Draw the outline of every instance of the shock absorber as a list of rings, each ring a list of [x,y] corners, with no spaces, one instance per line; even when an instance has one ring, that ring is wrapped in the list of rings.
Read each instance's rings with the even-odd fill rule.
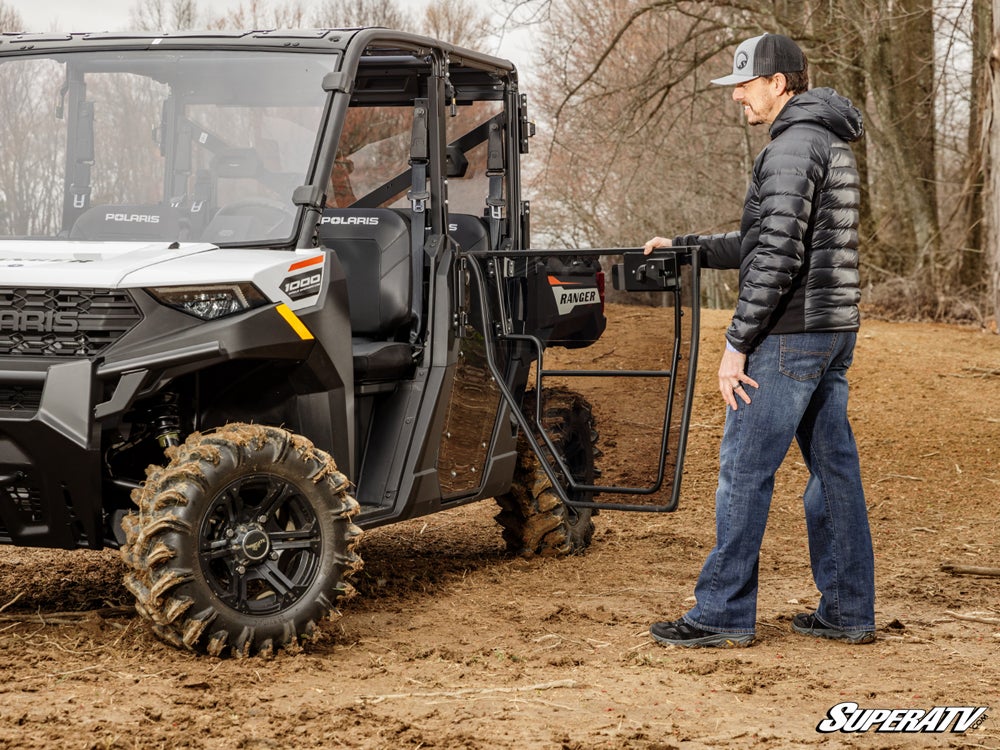
[[[181,427],[177,395],[170,392],[162,394],[159,402],[150,408],[151,424],[154,435],[159,445],[163,449],[180,445],[181,441]]]

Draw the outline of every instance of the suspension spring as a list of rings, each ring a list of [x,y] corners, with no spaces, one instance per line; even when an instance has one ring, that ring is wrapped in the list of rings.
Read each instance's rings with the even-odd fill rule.
[[[162,396],[161,402],[150,409],[151,421],[155,437],[159,445],[163,449],[180,445],[181,441],[181,427],[177,396],[171,393],[167,393]]]

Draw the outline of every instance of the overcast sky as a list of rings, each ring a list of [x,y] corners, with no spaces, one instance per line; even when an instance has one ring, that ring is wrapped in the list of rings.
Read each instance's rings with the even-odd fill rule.
[[[130,12],[139,0],[50,0],[5,0],[7,5],[14,7],[21,15],[29,30],[47,31],[55,29],[62,31],[116,31],[130,28]],[[203,13],[218,16],[240,5],[239,0],[197,0],[197,8]],[[408,0],[407,5],[414,5],[414,0]],[[426,0],[415,0],[422,4]]]
[[[6,5],[17,10],[23,21],[27,31],[116,31],[130,29],[130,12],[138,0],[4,0]],[[530,42],[526,33],[518,32],[506,35],[500,51],[502,55],[512,58],[520,67],[525,65],[526,49]],[[239,0],[198,0],[197,5],[200,10],[218,16],[240,5]],[[484,9],[491,10],[500,4],[491,0],[475,0]],[[406,0],[406,6],[425,5],[429,0]]]
[[[6,4],[18,11],[28,31],[88,31],[121,30],[129,25],[129,11],[135,0],[98,0],[94,2],[81,2],[81,0],[6,0]],[[228,6],[216,0],[210,6],[222,8]]]

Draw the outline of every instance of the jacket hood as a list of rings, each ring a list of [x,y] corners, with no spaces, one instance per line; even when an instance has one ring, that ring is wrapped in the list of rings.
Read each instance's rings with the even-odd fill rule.
[[[863,134],[863,116],[848,98],[841,96],[831,88],[816,88],[795,96],[787,102],[770,128],[771,139],[776,137],[791,125],[801,123],[814,123],[823,126],[843,140],[848,142],[858,140]]]

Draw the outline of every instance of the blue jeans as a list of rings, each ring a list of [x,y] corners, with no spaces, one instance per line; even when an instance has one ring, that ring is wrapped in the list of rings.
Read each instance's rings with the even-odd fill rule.
[[[816,614],[826,625],[846,630],[874,630],[874,559],[857,449],[847,416],[848,388],[846,372],[851,363],[857,334],[841,332],[770,335],[747,358],[746,373],[759,384],[758,390],[745,386],[753,402],[748,405],[738,399],[738,410],[728,410],[720,452],[720,470],[716,501],[717,542],[705,563],[695,589],[697,603],[683,618],[690,624],[708,631],[739,634],[754,634],[760,551],[777,471],[795,437],[810,473],[803,497],[813,578],[821,597]]]

